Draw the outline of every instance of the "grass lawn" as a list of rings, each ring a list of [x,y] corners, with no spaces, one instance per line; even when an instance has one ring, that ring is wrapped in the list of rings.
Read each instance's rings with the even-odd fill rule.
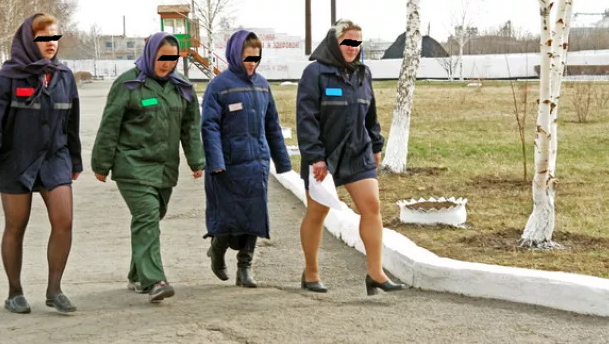
[[[604,203],[604,196],[609,195],[609,102],[602,108],[592,96],[587,124],[577,122],[576,107],[586,103],[586,97],[582,97],[580,82],[564,83],[561,103],[559,107],[556,216],[556,226],[553,239],[567,249],[541,252],[517,248],[517,241],[532,210],[531,179],[533,172],[533,140],[537,108],[538,82],[530,81],[528,104],[529,113],[526,120],[527,180],[523,176],[523,158],[515,116],[512,90],[508,81],[484,81],[482,87],[466,87],[466,83],[419,81],[416,86],[408,155],[408,172],[403,175],[379,175],[384,225],[401,233],[419,245],[441,256],[467,261],[537,269],[571,272],[609,278],[609,203]],[[397,200],[436,197],[467,197],[467,229],[455,229],[445,226],[421,226],[400,224]],[[296,146],[295,107],[296,86],[282,86],[273,82],[272,88],[283,126],[292,127],[294,137],[285,141]],[[395,98],[396,81],[373,82],[383,137],[388,138]],[[592,86],[599,96],[609,95],[609,82]],[[356,210],[345,189],[341,187],[338,191],[341,199]],[[293,157],[294,168],[298,173],[300,165],[299,157]],[[522,100],[521,90],[516,88],[518,102]],[[198,85],[198,94],[202,94],[204,85]]]

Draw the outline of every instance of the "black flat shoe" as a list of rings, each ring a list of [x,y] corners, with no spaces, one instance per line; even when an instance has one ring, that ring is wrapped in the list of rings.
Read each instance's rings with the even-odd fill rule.
[[[26,314],[31,312],[31,309],[29,304],[26,299],[23,295],[17,295],[10,298],[5,301],[5,308],[11,312],[16,313],[22,314]]]
[[[365,282],[367,294],[369,296],[374,295],[378,293],[378,288],[386,292],[390,292],[407,289],[404,284],[396,284],[389,280],[385,282],[381,283],[375,281],[368,275],[366,275]]]
[[[305,273],[303,272],[301,280],[301,288],[304,289],[315,292],[324,293],[328,292],[326,288],[321,281],[313,282],[306,282],[305,279]]]
[[[59,294],[54,295],[49,299],[46,300],[45,304],[49,307],[54,308],[61,313],[68,313],[75,312],[77,309],[66,296],[62,293],[57,293]]]

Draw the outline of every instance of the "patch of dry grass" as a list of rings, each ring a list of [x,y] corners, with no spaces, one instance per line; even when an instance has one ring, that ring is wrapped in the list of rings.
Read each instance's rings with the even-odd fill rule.
[[[517,243],[532,209],[531,178],[533,174],[533,139],[537,105],[538,83],[531,81],[528,116],[526,126],[528,181],[523,180],[522,154],[514,111],[512,93],[509,82],[484,82],[483,87],[467,87],[462,83],[429,82],[421,81],[416,85],[408,155],[408,173],[404,175],[379,175],[383,219],[385,226],[399,231],[419,245],[439,255],[459,260],[547,270],[565,271],[609,278],[609,206],[605,199],[609,192],[609,109],[592,104],[588,123],[579,124],[573,104],[574,83],[563,83],[563,95],[559,110],[557,176],[559,180],[556,204],[556,225],[554,240],[564,245],[567,249],[547,252],[536,252],[518,248]],[[399,223],[398,199],[438,197],[467,197],[467,230],[440,226],[418,226]],[[286,142],[296,145],[295,106],[296,87],[274,84],[272,89],[281,117],[282,125],[292,127],[294,137]],[[395,100],[396,81],[374,82],[382,133],[387,139]],[[350,207],[355,208],[345,189],[341,187],[338,194]],[[299,172],[300,157],[293,157],[294,169]]]

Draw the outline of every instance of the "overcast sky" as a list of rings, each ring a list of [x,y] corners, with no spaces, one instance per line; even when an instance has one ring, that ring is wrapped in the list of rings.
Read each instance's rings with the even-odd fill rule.
[[[190,3],[190,0],[79,0],[75,19],[81,29],[88,30],[94,21],[100,25],[104,34],[123,34],[123,15],[126,16],[126,35],[146,36],[160,30],[159,16],[156,12],[158,4]],[[405,30],[406,20],[406,0],[336,0],[337,18],[349,18],[362,26],[364,38],[379,38],[392,41]],[[273,28],[278,32],[305,37],[304,0],[232,0],[234,7],[235,25],[260,28]],[[480,31],[497,27],[508,20],[512,20],[514,27],[526,30],[537,35],[539,31],[538,0],[470,0],[469,10],[471,14],[473,26],[477,26]],[[457,19],[455,14],[466,0],[421,0],[421,17],[423,34],[427,33],[428,23],[431,27],[431,36],[438,40],[445,39],[451,27],[455,25]],[[312,0],[312,32],[314,41],[322,40],[330,25],[330,0]],[[609,8],[609,0],[576,0],[573,12],[599,13]],[[599,21],[602,16],[579,16],[576,24],[593,23]]]

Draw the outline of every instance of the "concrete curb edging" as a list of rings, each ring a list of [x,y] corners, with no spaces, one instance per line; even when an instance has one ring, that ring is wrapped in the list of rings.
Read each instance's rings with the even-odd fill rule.
[[[461,294],[472,297],[489,298],[536,305],[583,314],[602,316],[609,316],[609,279],[571,273],[546,271],[467,262],[440,257],[416,244],[396,231],[384,227],[383,236],[383,264],[386,270],[408,285],[419,289]],[[358,231],[359,216],[342,201],[343,210],[330,209],[325,222],[325,228],[348,245],[365,254],[365,250]],[[271,173],[283,186],[289,190],[306,205],[304,184],[297,173],[293,170],[286,173],[277,174],[274,165],[271,160]]]

